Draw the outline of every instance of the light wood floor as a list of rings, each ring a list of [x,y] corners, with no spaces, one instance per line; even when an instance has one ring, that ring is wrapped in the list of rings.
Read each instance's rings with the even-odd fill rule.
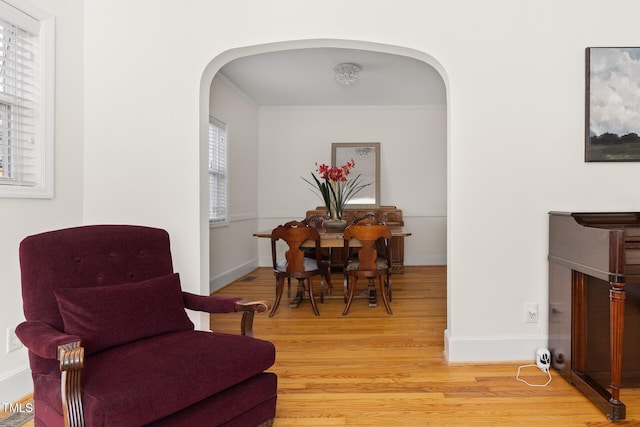
[[[640,425],[640,389],[624,389],[621,396],[627,407],[627,420],[611,424],[602,413],[576,389],[554,371],[552,382],[545,388],[528,386],[515,379],[518,367],[534,360],[484,364],[445,364],[443,356],[443,333],[446,327],[446,267],[407,267],[405,273],[393,275],[393,316],[388,316],[381,302],[377,308],[369,308],[366,299],[356,299],[347,317],[340,316],[344,306],[342,298],[328,300],[319,305],[320,317],[314,317],[308,300],[296,309],[289,308],[286,294],[274,318],[256,316],[255,336],[274,342],[277,352],[276,363],[271,370],[278,375],[279,393],[275,426],[546,426],[621,426]],[[270,268],[261,268],[248,275],[245,281],[239,280],[218,293],[273,301],[275,285]],[[239,321],[233,315],[215,315],[212,319],[212,330],[235,332]],[[547,377],[535,367],[524,370],[524,377],[531,383],[544,383]],[[342,287],[341,275],[333,273],[334,294],[340,294]]]
[[[393,316],[388,316],[382,304],[370,309],[365,299],[355,300],[348,316],[340,316],[344,306],[342,298],[330,299],[319,305],[320,317],[315,317],[307,300],[297,309],[289,308],[285,295],[275,317],[257,316],[255,322],[256,337],[273,341],[277,350],[277,360],[271,370],[278,374],[279,388],[275,427],[296,426],[533,426],[537,427],[606,426],[640,426],[640,389],[622,389],[622,398],[627,406],[627,421],[608,423],[606,417],[576,389],[552,370],[553,381],[545,388],[529,387],[515,379],[518,367],[533,360],[486,364],[445,364],[443,356],[443,332],[446,327],[446,267],[407,267],[405,274],[393,275]],[[261,268],[222,290],[218,294],[273,301],[275,281],[269,268]],[[239,314],[212,316],[213,330],[236,333],[239,328]],[[546,377],[536,368],[527,368],[523,377],[532,383],[545,383]],[[333,274],[335,294],[341,293],[341,275]]]

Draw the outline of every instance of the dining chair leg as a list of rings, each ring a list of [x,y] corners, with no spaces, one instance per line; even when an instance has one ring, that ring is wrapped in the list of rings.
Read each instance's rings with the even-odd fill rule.
[[[343,295],[344,303],[346,304],[348,300],[348,275],[347,277],[345,273],[343,280]]]
[[[331,271],[330,266],[327,266],[327,267],[324,272],[325,281],[327,286],[327,295],[331,295],[332,288],[331,277]]]
[[[345,277],[345,294],[348,286],[349,292],[348,301],[346,301],[346,305],[342,314],[342,316],[346,316],[352,303],[354,297],[356,285],[357,283],[357,276],[353,278],[353,283],[351,283],[349,287],[349,281],[348,277]]]
[[[332,270],[331,265],[331,261],[333,258],[332,252],[333,248],[328,248],[328,258],[326,261],[326,271],[325,269],[328,289],[328,291],[327,295],[332,295],[332,287],[331,276]]]
[[[313,289],[312,280],[310,276],[307,280],[308,286],[309,297],[315,316],[319,316],[319,313],[316,304],[313,292]]]
[[[388,301],[391,302],[392,302],[392,284],[391,275],[389,274],[387,274],[387,279],[386,284],[388,295]]]
[[[393,314],[389,304],[389,301],[387,296],[387,292],[388,288],[386,285],[388,285],[388,281],[382,276],[379,276],[379,282],[380,292],[382,295],[383,302],[388,313],[388,314],[392,315]]]
[[[273,317],[278,306],[279,306],[283,291],[284,285],[284,278],[276,278],[276,299],[274,303],[274,305],[269,314],[269,317]]]

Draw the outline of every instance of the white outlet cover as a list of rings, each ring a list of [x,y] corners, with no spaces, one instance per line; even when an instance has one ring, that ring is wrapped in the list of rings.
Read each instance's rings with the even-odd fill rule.
[[[528,323],[537,323],[538,321],[539,314],[538,309],[538,304],[530,303],[526,304],[525,305],[525,322]]]
[[[15,333],[15,328],[11,327],[7,328],[6,339],[6,352],[9,353],[16,351],[22,348],[23,346],[22,342],[19,339]]]

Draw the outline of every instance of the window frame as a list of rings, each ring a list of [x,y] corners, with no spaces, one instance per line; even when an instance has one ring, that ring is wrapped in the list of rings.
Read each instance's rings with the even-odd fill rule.
[[[224,121],[219,119],[212,115],[209,115],[208,128],[209,132],[208,145],[208,189],[209,201],[208,208],[209,224],[210,228],[214,228],[228,226],[230,222],[229,215],[229,170],[228,155],[229,125]],[[212,155],[213,151],[211,146],[214,142],[211,137],[211,125],[224,132],[224,141],[222,165],[224,170],[221,172],[215,172],[212,167]],[[212,175],[216,173],[223,176],[224,180],[223,187],[223,194],[224,214],[219,218],[213,218],[211,215],[214,196],[213,189],[211,184],[212,180]],[[220,164],[220,158],[215,162]]]
[[[35,113],[37,117],[34,135],[36,160],[34,164],[36,172],[33,185],[28,185],[17,183],[7,180],[0,181],[0,198],[31,198],[52,199],[54,195],[54,114],[55,104],[54,100],[55,78],[55,18],[32,4],[21,0],[0,0],[0,14],[3,19],[19,27],[24,28],[20,21],[22,16],[26,15],[39,23],[39,43],[38,48],[40,57],[38,83],[40,91],[39,95],[36,99]]]

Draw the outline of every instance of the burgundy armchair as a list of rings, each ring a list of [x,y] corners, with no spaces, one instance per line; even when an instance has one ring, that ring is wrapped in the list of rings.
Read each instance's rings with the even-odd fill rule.
[[[272,343],[250,337],[253,314],[266,312],[268,308],[264,302],[250,303],[239,299],[190,294],[181,290],[179,274],[173,272],[168,233],[162,229],[125,225],[98,225],[70,228],[26,237],[19,246],[25,320],[15,331],[28,350],[34,385],[35,426],[136,426],[140,425],[271,426],[275,415],[277,388],[277,375],[266,371],[275,362],[275,349]],[[243,311],[240,335],[195,330],[184,308],[214,313]]]

